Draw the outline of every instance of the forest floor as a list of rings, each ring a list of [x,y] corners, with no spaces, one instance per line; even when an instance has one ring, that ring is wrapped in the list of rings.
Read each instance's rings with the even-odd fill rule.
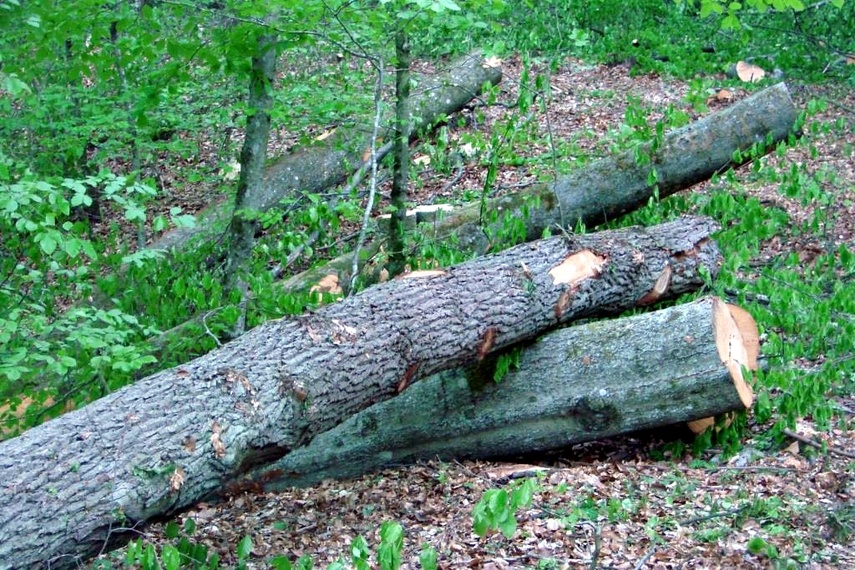
[[[200,504],[179,517],[195,519],[197,529],[192,539],[218,551],[226,565],[234,562],[235,545],[247,534],[253,539],[250,568],[266,568],[265,560],[279,553],[293,559],[308,554],[321,569],[339,558],[349,562],[351,541],[361,534],[375,552],[382,521],[398,521],[405,530],[402,568],[415,569],[423,543],[437,550],[440,568],[767,568],[772,567],[855,568],[855,397],[838,401],[839,423],[849,429],[816,430],[810,417],[799,420],[789,447],[770,450],[757,443],[770,426],[751,423],[741,452],[732,458],[713,448],[700,457],[669,452],[684,434],[679,427],[575,446],[552,455],[496,462],[435,462],[391,469],[347,481],[328,481],[314,487],[273,494],[236,496],[221,504]],[[575,139],[583,152],[602,157],[607,151],[604,134],[625,123],[625,111],[631,98],[662,113],[669,104],[698,116],[686,102],[689,84],[651,75],[633,75],[628,64],[592,67],[570,59],[550,76],[551,96],[547,114],[537,113],[537,128],[551,130],[554,140]],[[794,252],[805,265],[834,245],[855,240],[855,166],[850,152],[855,136],[850,125],[847,141],[827,132],[811,133],[811,144],[790,148],[784,156],[771,155],[763,159],[774,168],[797,164],[833,169],[850,189],[849,196],[834,205],[824,240],[786,234],[767,241],[757,264]],[[517,512],[518,530],[511,539],[494,532],[483,539],[472,532],[472,510],[486,489],[504,486],[522,476],[537,476],[538,489],[530,506]],[[426,160],[412,189],[418,203],[442,202],[459,197],[466,188],[478,195],[484,183],[485,169],[474,161],[453,172],[436,172]],[[465,110],[466,125],[448,130],[451,144],[473,128],[488,131],[515,110],[521,65],[514,60],[505,62],[500,101],[507,105]],[[855,122],[855,94],[837,86],[791,86],[791,95],[802,109],[808,100],[820,96],[834,102],[810,120]],[[745,189],[769,207],[785,209],[795,226],[812,215],[811,206],[783,197],[776,185],[751,179],[749,165],[735,173]],[[531,183],[552,167],[550,162],[539,171],[525,166],[501,169],[496,185],[500,189]],[[732,88],[707,101],[711,112],[748,94]],[[168,542],[161,523],[144,528],[142,536],[152,543]],[[533,157],[551,150],[521,140],[519,153]],[[807,382],[814,361],[787,363],[804,369]],[[707,192],[709,182],[689,191]],[[804,453],[816,443],[824,450]]]

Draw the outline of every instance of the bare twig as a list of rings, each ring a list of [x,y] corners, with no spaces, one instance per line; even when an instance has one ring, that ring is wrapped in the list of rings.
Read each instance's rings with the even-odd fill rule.
[[[371,178],[368,202],[364,211],[362,227],[358,241],[353,253],[351,280],[349,294],[354,293],[359,267],[359,255],[365,241],[376,192],[378,163],[377,143],[382,115],[382,92],[384,76],[382,62],[378,61],[376,66],[377,72],[377,78],[374,101],[375,109],[375,117],[371,140]]]
[[[557,159],[557,155],[549,112],[548,104],[551,97],[549,91],[549,79],[547,79],[547,91],[543,99],[542,107],[547,129],[548,141],[550,146],[553,175],[555,184],[552,185],[555,196],[555,201],[559,215],[560,223],[562,227],[566,226],[566,221],[564,217],[561,201],[557,193],[557,182],[559,177]]]
[[[457,168],[455,174],[452,179],[445,183],[441,189],[439,193],[443,194],[448,191],[461,180],[465,172],[465,165],[461,164]]]
[[[204,314],[202,318],[202,322],[206,332],[209,335],[213,338],[218,347],[222,347],[222,343],[220,341],[217,336],[212,333],[207,324],[207,318],[218,311],[220,309],[215,309]]]
[[[831,453],[832,453],[846,457],[855,459],[855,453],[851,452],[828,445],[825,445],[810,438],[796,433],[788,429],[784,429],[783,433],[789,437],[810,446],[820,449],[824,449]]]
[[[589,565],[589,570],[596,570],[601,548],[601,529],[599,525],[596,525],[588,521],[584,521],[580,525],[589,527],[593,531],[594,549],[591,555],[591,559]]]
[[[681,525],[688,525],[714,519],[716,518],[730,516],[741,512],[746,509],[746,506],[736,508],[717,512],[677,521]]]
[[[644,565],[655,553],[657,548],[654,544],[648,551],[643,558],[640,559],[634,568],[634,570],[640,570]]]

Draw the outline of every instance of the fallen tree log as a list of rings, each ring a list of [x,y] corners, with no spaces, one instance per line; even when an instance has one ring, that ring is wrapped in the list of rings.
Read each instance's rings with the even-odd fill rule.
[[[710,235],[718,226],[707,218],[684,218],[658,226],[552,238],[523,245],[441,271],[418,273],[375,287],[307,315],[265,323],[219,349],[183,365],[156,374],[0,444],[0,561],[13,561],[17,567],[73,567],[80,559],[128,537],[128,528],[157,516],[169,515],[240,480],[242,475],[284,456],[368,406],[393,397],[418,380],[442,371],[484,361],[493,353],[584,316],[624,310],[695,289],[719,270],[720,254]]]
[[[370,146],[370,127],[358,126],[338,127],[333,134],[316,145],[282,157],[271,164],[266,171],[257,206],[262,213],[276,206],[282,199],[293,196],[298,192],[313,193],[321,192],[340,184],[363,164],[366,151]],[[410,112],[411,122],[422,127],[433,125],[443,117],[459,110],[481,93],[485,84],[497,85],[501,80],[501,69],[487,64],[481,54],[473,53],[453,62],[446,73],[420,81],[411,99]],[[195,227],[176,229],[162,236],[150,245],[151,249],[180,249],[186,246],[192,238],[210,233],[214,228],[222,228],[232,215],[230,201],[214,205],[203,214]],[[423,129],[415,127],[411,133],[414,139]],[[381,136],[391,139],[384,131]]]
[[[445,215],[438,223],[420,225],[422,231],[441,241],[454,235],[461,246],[481,254],[492,249],[506,219],[524,220],[526,241],[540,238],[546,229],[558,226],[570,229],[580,223],[590,228],[641,207],[656,195],[665,198],[744,161],[756,159],[756,154],[747,152],[767,153],[793,133],[798,113],[785,84],[780,83],[759,92],[729,107],[665,134],[660,144],[648,143],[637,149],[596,161],[550,183],[537,184],[525,189],[488,200],[483,210],[491,217],[482,220],[482,204],[478,203],[465,206]],[[350,283],[352,256],[346,254],[282,282],[284,289],[308,290],[329,275],[335,275],[339,283]],[[367,257],[376,253],[379,243],[362,253]],[[641,163],[635,157],[640,155],[650,159]]]
[[[757,369],[757,330],[753,319],[733,318],[741,310],[713,297],[695,302],[617,320],[598,321],[557,330],[500,357],[514,362],[514,367],[495,384],[490,377],[478,388],[472,387],[472,376],[479,371],[456,369],[427,378],[393,399],[373,405],[248,478],[266,491],[314,484],[326,478],[345,479],[385,466],[406,464],[425,459],[491,458],[554,449],[635,431],[686,422],[749,408],[754,396],[741,369]]]

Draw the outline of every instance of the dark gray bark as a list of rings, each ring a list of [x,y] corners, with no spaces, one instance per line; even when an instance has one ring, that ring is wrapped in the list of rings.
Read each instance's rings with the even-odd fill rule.
[[[124,538],[118,530],[160,515],[169,515],[240,480],[243,474],[286,455],[370,405],[393,397],[415,381],[446,370],[484,362],[491,354],[578,318],[606,312],[615,312],[692,290],[718,271],[721,256],[710,236],[717,224],[705,218],[687,218],[659,226],[537,241],[432,274],[414,274],[373,288],[307,315],[265,323],[218,350],[176,368],[163,371],[0,444],[0,561],[20,567],[69,567],[101,548],[105,541]]]
[[[425,379],[391,400],[375,404],[253,475],[264,490],[271,491],[291,486],[310,485],[327,478],[348,478],[385,466],[406,464],[425,459],[487,458],[563,448],[573,444],[646,429],[691,421],[750,407],[751,391],[742,377],[740,365],[756,369],[756,360],[734,354],[729,348],[744,345],[743,337],[723,301],[710,297],[699,301],[627,318],[597,322],[565,328],[541,336],[535,342],[519,348],[517,367],[495,383],[490,379],[478,390],[471,386],[473,370],[451,370]]]
[[[248,111],[244,142],[240,158],[241,168],[230,227],[228,245],[228,257],[226,262],[225,281],[228,288],[233,287],[239,278],[239,273],[251,254],[259,224],[258,215],[264,201],[264,180],[265,164],[271,119],[272,93],[276,62],[275,36],[262,35],[258,40],[257,53],[252,59],[248,103]]]
[[[268,211],[284,198],[292,196],[297,192],[321,192],[341,183],[362,164],[365,151],[370,147],[370,129],[360,126],[338,127],[335,134],[320,144],[281,158],[269,167],[265,173],[263,191],[259,193],[258,210]],[[486,65],[483,57],[476,52],[454,62],[446,72],[420,82],[417,92],[412,97],[409,114],[409,123],[426,126],[433,125],[438,120],[459,110],[480,93],[485,84],[498,84],[501,79],[501,68]],[[200,217],[196,228],[172,230],[149,246],[156,249],[184,248],[193,237],[208,234],[225,223],[230,212],[227,203],[214,206]],[[382,138],[392,140],[385,131]]]
[[[792,133],[798,112],[790,98],[785,84],[781,83],[759,92],[746,99],[684,127],[667,133],[656,151],[648,144],[641,152],[652,157],[650,164],[637,164],[634,150],[599,160],[549,184],[541,184],[489,200],[484,211],[497,213],[498,221],[481,220],[481,203],[468,205],[445,216],[441,223],[421,226],[423,230],[440,240],[455,235],[462,246],[482,254],[494,247],[493,238],[499,233],[505,217],[525,220],[527,241],[539,238],[547,228],[554,228],[564,220],[571,228],[580,222],[590,228],[645,205],[657,192],[663,198],[687,188],[733,166],[734,155],[746,152],[756,145],[759,153],[767,153]],[[282,282],[284,287],[292,289],[309,289],[327,275],[336,274],[342,284],[351,280],[347,255]],[[654,168],[659,182],[655,186],[647,183]]]
[[[392,209],[389,227],[390,275],[397,275],[404,271],[405,255],[405,229],[406,205],[409,165],[409,134],[411,127],[409,120],[410,78],[409,71],[410,63],[409,42],[406,30],[402,28],[396,32],[396,92],[394,144],[393,155],[393,174],[390,200]]]

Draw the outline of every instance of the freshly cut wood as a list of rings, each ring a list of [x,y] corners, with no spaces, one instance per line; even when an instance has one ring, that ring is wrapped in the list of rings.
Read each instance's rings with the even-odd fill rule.
[[[265,323],[219,349],[186,364],[156,374],[0,444],[0,561],[13,560],[18,567],[70,567],[110,542],[127,538],[121,531],[153,517],[167,515],[238,482],[245,473],[287,455],[367,407],[401,393],[413,383],[441,371],[484,362],[491,354],[581,317],[619,311],[695,289],[719,270],[720,254],[710,235],[718,226],[708,218],[684,218],[657,226],[541,240],[440,271],[397,279],[303,316]]]
[[[643,206],[657,193],[661,199],[703,181],[735,164],[734,157],[741,156],[748,161],[756,157],[745,152],[753,148],[756,152],[767,153],[793,133],[798,113],[785,84],[781,83],[763,90],[729,107],[666,134],[656,150],[650,142],[640,148],[596,161],[548,184],[540,184],[487,201],[484,211],[489,215],[495,214],[496,221],[482,220],[482,204],[475,203],[446,214],[441,222],[422,226],[423,231],[440,240],[455,235],[460,245],[479,253],[495,249],[494,237],[499,235],[505,218],[524,220],[527,240],[539,239],[547,228],[572,228],[581,223],[590,228]],[[329,274],[337,274],[340,283],[350,282],[351,257],[346,255],[284,281],[283,286],[290,289],[307,290]],[[638,154],[651,159],[643,163],[636,160]],[[376,249],[364,252],[367,257],[376,251]]]
[[[729,304],[725,306],[720,303],[715,307],[717,322],[724,323],[716,328],[716,342],[722,361],[733,376],[747,408],[753,400],[753,393],[743,382],[739,382],[742,378],[742,370],[757,371],[759,367],[759,334],[753,317],[743,308]],[[699,434],[715,425],[715,417],[707,417],[693,420],[688,422],[688,426],[694,434]],[[729,426],[730,417],[726,420]]]
[[[365,153],[370,147],[370,121],[362,125],[340,127],[330,136],[326,137],[317,145],[280,158],[268,167],[264,180],[264,188],[254,206],[260,211],[267,211],[284,199],[298,192],[317,193],[340,184],[366,160]],[[442,117],[456,112],[481,93],[485,84],[497,85],[502,77],[501,68],[491,65],[478,53],[472,53],[451,64],[448,71],[420,82],[411,99],[410,112],[412,124],[424,126],[432,125]],[[199,220],[195,228],[177,229],[164,235],[148,247],[155,249],[183,248],[194,237],[221,227],[227,222],[232,214],[229,203],[215,204]],[[417,127],[412,132],[413,139],[421,130]],[[384,138],[391,138],[383,132]]]
[[[473,388],[473,375],[482,376],[485,370],[453,370],[423,380],[396,398],[373,405],[269,466],[258,470],[253,477],[265,491],[315,483],[323,479],[355,476],[383,466],[406,464],[422,459],[485,458],[556,449],[579,443],[649,428],[671,425],[751,407],[753,394],[742,373],[742,366],[753,367],[746,340],[757,336],[756,324],[733,314],[745,311],[711,296],[695,302],[622,319],[593,322],[557,330],[503,354],[515,366],[497,383],[486,377]]]

